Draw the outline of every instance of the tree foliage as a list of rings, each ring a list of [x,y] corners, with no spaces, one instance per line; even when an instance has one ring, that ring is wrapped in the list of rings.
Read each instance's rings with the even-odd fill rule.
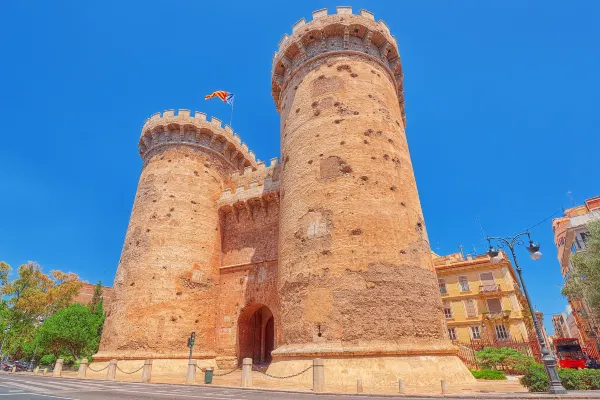
[[[586,246],[586,250],[575,254],[571,258],[572,267],[568,277],[562,290],[563,295],[583,299],[587,301],[594,318],[600,319],[600,220],[596,220],[588,223],[589,237]]]
[[[37,333],[40,341],[40,344],[50,351],[56,358],[63,352],[67,353],[75,359],[79,359],[82,355],[94,353],[97,350],[100,337],[99,332],[104,320],[104,313],[92,312],[88,307],[75,303],[63,309],[59,310],[45,321],[39,328]],[[95,310],[97,311],[102,307],[99,307]]]
[[[103,300],[103,294],[102,283],[100,280],[96,285],[94,291],[92,299],[90,303],[90,309],[93,313],[96,308]]]
[[[39,343],[36,333],[36,329],[44,319],[48,317],[58,310],[68,306],[81,287],[81,282],[76,274],[53,270],[49,274],[45,274],[37,263],[31,262],[19,266],[14,272],[8,263],[0,262],[0,294],[4,300],[0,304],[0,327],[4,345],[2,349],[4,355],[9,354],[16,359],[31,357],[36,350],[41,351],[35,346]]]
[[[527,356],[515,349],[503,347],[486,347],[483,349],[476,352],[476,360],[484,369],[501,370],[512,370],[518,373],[526,369],[531,364],[534,362],[533,357]]]
[[[81,288],[81,282],[75,273],[66,273],[56,270],[51,271],[49,275],[45,274],[37,263],[29,262],[18,267],[17,276],[14,280],[10,280],[11,266],[1,261],[0,266],[0,293],[8,299],[7,304],[13,312],[13,317],[23,320],[28,320],[33,322],[38,319],[43,318],[68,305]]]

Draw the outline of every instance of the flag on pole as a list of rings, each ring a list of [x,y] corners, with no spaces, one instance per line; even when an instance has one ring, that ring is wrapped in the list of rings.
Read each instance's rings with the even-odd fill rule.
[[[216,97],[220,98],[222,101],[227,103],[233,106],[234,98],[234,94],[226,91],[216,91],[211,94],[206,96],[205,95],[205,100],[207,100]]]

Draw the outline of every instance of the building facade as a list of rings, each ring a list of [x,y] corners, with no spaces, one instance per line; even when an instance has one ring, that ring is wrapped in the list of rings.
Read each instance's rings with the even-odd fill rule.
[[[567,305],[564,312],[552,316],[552,321],[554,329],[554,337],[559,338],[575,338],[583,342],[584,339],[579,330],[577,326],[575,318],[570,305]]]
[[[79,303],[84,305],[88,305],[92,300],[96,285],[88,283],[83,283],[78,293],[72,300],[73,303]],[[105,313],[109,312],[112,300],[113,292],[111,287],[102,286],[103,309]]]
[[[544,322],[544,316],[542,312],[538,310],[536,310],[535,314],[541,330],[544,341],[545,344],[547,348],[550,348],[550,340],[545,327]]]
[[[493,263],[488,255],[462,257],[461,252],[441,257],[434,254],[433,260],[442,299],[448,337],[453,340],[463,342],[474,340],[496,341],[500,342],[514,339],[524,341],[529,340],[526,318],[530,318],[526,303],[512,265],[504,253],[501,262]]]
[[[571,270],[571,255],[581,251],[585,251],[588,234],[587,224],[592,221],[600,219],[600,195],[586,200],[584,204],[565,210],[563,217],[554,219],[552,224],[555,242],[558,251],[557,255],[561,266],[561,273],[566,280]],[[568,297],[568,299],[574,321],[577,327],[584,350],[589,354],[600,359],[600,321],[593,318],[587,302],[581,298]]]
[[[272,94],[280,116],[281,164],[275,158],[268,167],[261,163],[233,131],[214,117],[209,121],[203,113],[182,110],[155,114],[144,123],[138,149],[144,162],[114,286],[114,299],[96,359],[154,359],[153,371],[170,368],[185,371],[188,355],[186,336],[196,331],[196,347],[193,355],[201,365],[232,369],[248,356],[256,362],[271,361],[267,372],[277,376],[292,375],[312,365],[312,358],[323,358],[329,382],[354,385],[358,375],[365,384],[376,386],[402,378],[410,385],[439,384],[440,378],[454,383],[473,382],[473,377],[457,356],[457,348],[446,338],[440,297],[405,133],[403,78],[397,43],[385,23],[363,9],[355,16],[350,7],[338,7],[334,15],[324,10],[314,11],[310,23],[301,18],[280,41],[272,63]],[[294,379],[311,381],[310,374],[301,374]]]

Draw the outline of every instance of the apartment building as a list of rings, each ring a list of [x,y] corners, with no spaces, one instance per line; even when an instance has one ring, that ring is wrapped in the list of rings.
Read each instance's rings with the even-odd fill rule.
[[[600,195],[586,200],[583,205],[565,209],[563,217],[553,219],[552,223],[558,259],[561,266],[561,272],[566,281],[570,273],[572,265],[571,260],[571,255],[581,251],[586,251],[586,244],[589,234],[587,226],[591,221],[600,219]],[[574,321],[584,349],[587,353],[595,357],[600,357],[600,321],[594,319],[587,302],[582,298],[569,297],[568,299]]]
[[[528,330],[525,320],[531,321],[530,315],[513,267],[504,252],[499,262],[493,262],[488,255],[470,256],[463,257],[462,252],[444,256],[432,255],[443,303],[448,335],[450,339],[464,342],[472,340],[505,341],[512,339],[521,340],[529,340]]]

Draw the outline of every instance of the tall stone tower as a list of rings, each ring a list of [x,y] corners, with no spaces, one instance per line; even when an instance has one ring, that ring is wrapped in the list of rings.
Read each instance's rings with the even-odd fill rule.
[[[365,10],[354,16],[350,7],[338,7],[336,15],[327,15],[327,10],[315,11],[311,23],[302,19],[294,25],[291,36],[283,35],[273,61],[272,92],[281,120],[281,155],[278,289],[280,305],[279,345],[274,352],[270,371],[275,374],[295,371],[305,359],[325,357],[327,376],[337,382],[355,382],[358,375],[365,381],[384,380],[393,381],[401,376],[415,383],[445,378],[454,381],[472,381],[472,377],[456,355],[456,350],[445,336],[438,285],[430,260],[430,250],[405,134],[405,121],[401,64],[396,41],[382,21],[376,22],[373,15]]]
[[[181,360],[179,369],[184,368],[188,354],[185,342],[191,331],[197,332],[194,358],[205,359],[209,365],[214,365],[215,353],[215,325],[221,252],[221,237],[217,201],[232,173],[256,166],[255,157],[228,126],[224,130],[217,118],[207,121],[205,115],[197,112],[191,118],[189,110],[180,110],[177,116],[170,110],[151,116],[144,125],[139,143],[140,154],[144,163],[114,284],[114,300],[104,330],[97,360],[116,359],[142,360],[147,358]]]
[[[129,360],[131,371],[145,359],[154,359],[153,372],[185,374],[188,351],[185,338],[194,330],[198,334],[193,356],[204,365],[230,370],[247,357],[270,363],[269,374],[310,381],[311,373],[299,374],[317,357],[324,358],[328,385],[353,385],[359,376],[367,386],[385,386],[401,377],[410,385],[438,384],[441,378],[453,383],[472,382],[474,378],[456,356],[457,350],[446,337],[438,284],[431,263],[429,245],[406,140],[401,65],[396,42],[384,23],[365,10],[354,16],[350,7],[339,7],[333,16],[322,10],[314,12],[311,23],[301,19],[281,41],[272,63],[272,91],[281,119],[281,163],[274,159],[267,168],[228,127],[223,128],[219,120],[185,110],[154,115],[145,122],[139,144],[143,167],[115,281],[114,297],[95,361]]]

